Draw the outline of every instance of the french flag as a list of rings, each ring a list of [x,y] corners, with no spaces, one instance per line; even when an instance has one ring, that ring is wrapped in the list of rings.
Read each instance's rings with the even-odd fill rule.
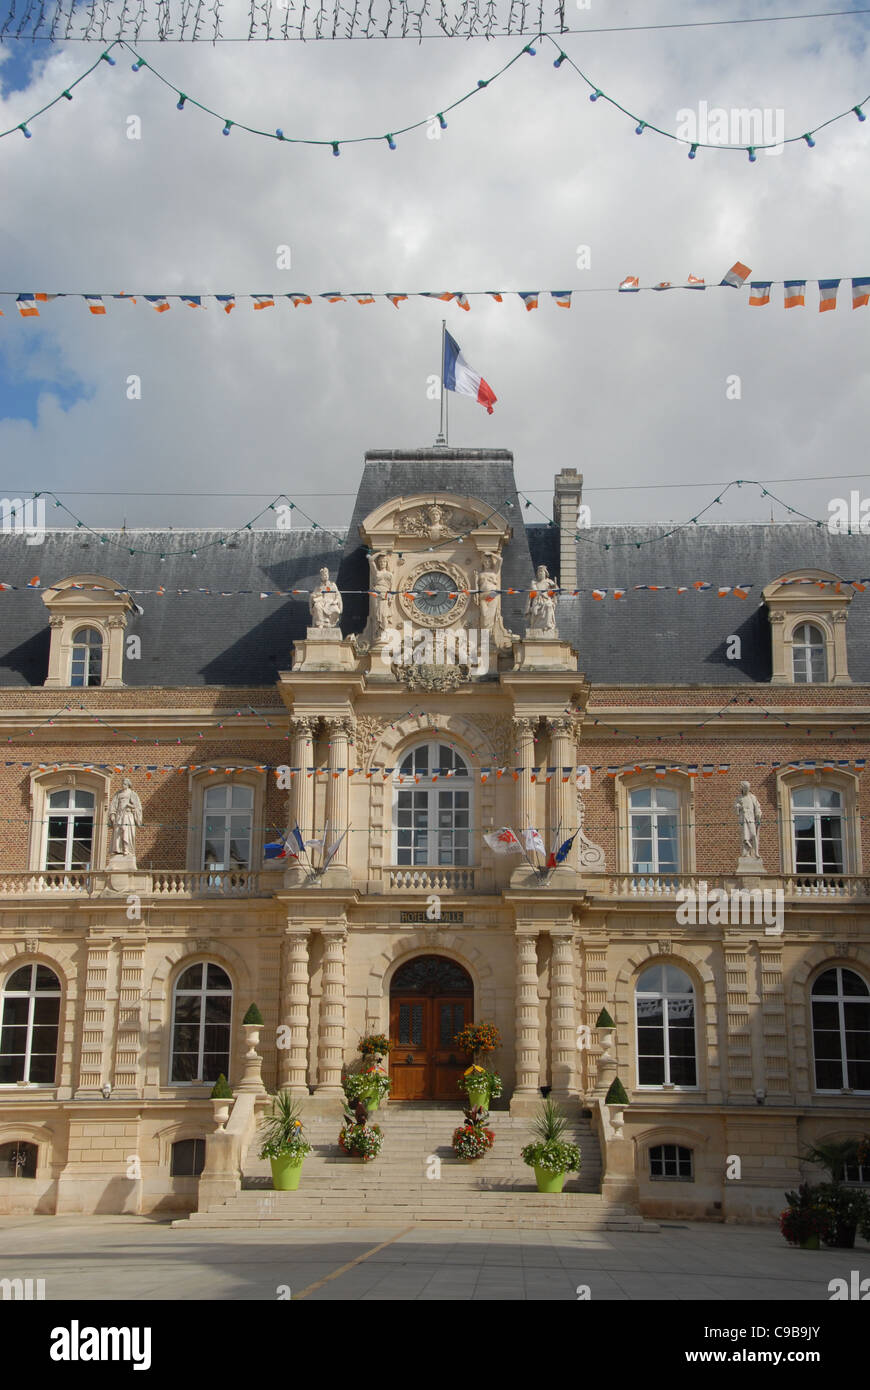
[[[451,334],[445,330],[443,370],[443,389],[470,396],[486,407],[487,413],[492,414],[497,398],[488,383],[477,373],[472,370],[465,360],[458,344]]]

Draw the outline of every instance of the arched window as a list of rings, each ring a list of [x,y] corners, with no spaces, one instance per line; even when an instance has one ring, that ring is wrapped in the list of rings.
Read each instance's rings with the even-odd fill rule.
[[[92,627],[80,628],[74,635],[71,652],[70,685],[76,687],[99,686],[102,682],[103,654],[103,637],[98,629]]]
[[[203,1170],[205,1162],[205,1138],[193,1138],[177,1141],[171,1145],[170,1176],[177,1177],[200,1176]]]
[[[199,962],[184,970],[176,982],[173,1000],[172,1048],[170,1067],[170,1083],[213,1083],[222,1074],[229,1076],[230,1038],[232,999],[231,981],[223,968],[211,962]]]
[[[253,823],[254,789],[249,785],[228,782],[206,787],[204,798],[203,868],[207,870],[228,870],[249,868],[251,861],[251,847]]]
[[[841,792],[830,787],[819,785],[792,788],[791,794],[794,861],[796,874],[842,874],[844,870],[843,806]]]
[[[8,1177],[32,1179],[36,1177],[37,1169],[38,1146],[32,1143],[24,1141],[14,1141],[0,1145],[0,1178]]]
[[[837,966],[825,970],[814,982],[811,995],[815,1083],[817,1091],[841,1091],[845,1089],[860,1092],[870,1092],[870,989],[863,978],[848,968]]]
[[[92,865],[95,814],[95,795],[79,787],[51,792],[48,797],[47,833],[43,868],[49,870],[89,869]]]
[[[636,989],[638,1087],[657,1087],[665,1085],[690,1088],[697,1085],[694,987],[688,975],[674,964],[660,964],[649,967],[638,978]]]
[[[794,683],[820,683],[827,681],[827,665],[824,633],[814,624],[805,621],[795,628],[792,635],[793,675]]]
[[[656,785],[633,788],[629,793],[629,807],[631,854],[631,869],[632,873],[675,874],[680,872],[679,851],[679,792],[674,788]]]
[[[34,963],[20,967],[8,977],[2,990],[2,1007],[0,1011],[0,1086],[19,1082],[53,1085],[55,1081],[61,994],[60,983],[53,971],[43,964]]]
[[[674,1144],[663,1144],[649,1148],[649,1175],[651,1180],[693,1181],[693,1150]]]
[[[396,865],[465,866],[471,862],[470,834],[472,799],[472,781],[467,764],[459,753],[446,743],[430,742],[418,746],[406,754],[394,779],[394,816]]]

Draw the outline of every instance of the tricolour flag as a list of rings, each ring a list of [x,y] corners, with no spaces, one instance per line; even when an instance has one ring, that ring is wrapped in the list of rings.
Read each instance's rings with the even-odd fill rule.
[[[652,287],[655,291],[661,291],[669,289],[672,287],[671,282],[660,282]]]
[[[551,291],[550,293],[555,302],[558,307],[571,308],[572,291]]]
[[[137,302],[135,297],[122,292],[122,293],[112,295],[114,299],[129,300],[134,306]]]
[[[470,303],[467,295],[463,292],[456,292],[454,297],[459,307],[467,312],[470,311]]]
[[[493,406],[498,400],[492,389],[484,379],[470,368],[463,356],[458,344],[449,332],[445,331],[442,379],[444,389],[471,396],[484,406],[489,414],[493,414]]]
[[[837,304],[837,296],[840,280],[838,279],[828,279],[818,281],[820,299],[819,308],[819,312],[823,312],[835,309]]]
[[[252,295],[253,301],[253,306],[254,310],[260,310],[269,307],[274,307],[274,296],[270,294]]]
[[[398,307],[400,303],[408,299],[408,295],[400,293],[388,293],[384,296],[392,303],[394,307]]]
[[[870,278],[866,277],[858,277],[851,280],[853,301],[852,305],[853,309],[866,306],[870,300]]]
[[[554,868],[563,863],[570,851],[576,837],[579,832],[575,831],[569,838],[562,842],[558,849],[551,852],[547,861],[546,868]]]
[[[294,308],[303,305],[312,305],[312,300],[311,296],[304,292],[291,292],[286,295]]]
[[[276,841],[267,843],[264,847],[264,856],[265,860],[280,859],[287,857],[288,852],[287,837],[281,837]]]
[[[720,284],[740,288],[751,273],[750,268],[737,261],[731,268],[723,278]]]
[[[445,292],[420,292],[420,297],[428,297],[447,302],[453,301],[456,293],[444,291]]]
[[[22,293],[17,296],[16,302],[21,316],[24,317],[39,316],[39,312],[35,302],[35,295],[31,293]]]
[[[706,287],[704,277],[697,277],[690,273],[687,279],[687,288],[698,290],[704,290]]]
[[[539,292],[517,292],[520,298],[524,304],[527,312],[538,308],[538,302]]]
[[[166,296],[160,295],[145,295],[144,298],[158,313],[166,312],[171,308]]]
[[[771,282],[750,282],[749,306],[763,306],[769,304],[770,296]]]
[[[202,307],[202,295],[186,295],[182,294],[180,297],[182,302],[193,308]]]
[[[84,295],[83,297],[91,313],[95,315],[105,315],[106,311],[102,296],[98,295]]]
[[[483,838],[485,842],[496,854],[505,855],[516,853],[522,853],[522,844],[514,832],[508,827],[504,826],[493,832],[484,834]]]
[[[352,293],[351,297],[360,305],[369,305],[375,303],[375,296],[370,292],[362,292],[358,293]]]
[[[226,314],[230,314],[234,308],[236,303],[235,294],[228,295],[216,295],[216,300],[223,308]]]
[[[639,278],[636,276],[627,276],[619,285],[619,292],[631,293],[635,292],[639,292]]]
[[[495,291],[486,292],[495,302],[499,303],[503,303],[503,297],[501,292]]]
[[[786,309],[794,307],[805,307],[805,294],[806,280],[784,281],[784,306]]]

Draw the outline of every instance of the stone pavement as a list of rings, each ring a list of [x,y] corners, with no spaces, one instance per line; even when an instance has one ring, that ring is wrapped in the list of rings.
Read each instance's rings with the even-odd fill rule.
[[[311,1300],[578,1300],[578,1286],[588,1286],[591,1300],[766,1300],[828,1301],[828,1281],[859,1269],[861,1278],[870,1277],[870,1246],[860,1240],[854,1251],[805,1252],[788,1248],[777,1229],[666,1222],[657,1233],[413,1229],[404,1233],[401,1224],[381,1229],[300,1231],[172,1229],[167,1222],[135,1217],[9,1217],[0,1217],[0,1278],[44,1278],[46,1300],[268,1300],[302,1296]]]

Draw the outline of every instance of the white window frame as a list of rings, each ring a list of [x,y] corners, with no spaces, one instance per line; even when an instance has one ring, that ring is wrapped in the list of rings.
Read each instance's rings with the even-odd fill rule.
[[[822,625],[809,619],[803,619],[796,623],[792,629],[791,636],[792,677],[794,684],[828,684],[828,651],[829,639]],[[797,653],[804,654],[804,665],[810,674],[799,677],[797,669]],[[813,674],[813,664],[812,653],[820,652],[821,673],[818,677]],[[806,640],[806,629],[818,634],[818,641]]]
[[[839,877],[831,873],[798,871],[796,866],[792,790],[816,786],[839,792],[841,797],[841,820],[843,851],[843,875],[859,875],[863,874],[861,838],[859,832],[859,782],[856,774],[841,769],[825,768],[810,771],[780,770],[777,774],[777,803],[779,816],[780,856],[783,873],[804,878]]]
[[[211,783],[203,788],[203,803],[201,857],[201,867],[205,872],[226,873],[249,870],[253,867],[255,789],[243,782],[229,780]],[[249,847],[248,862],[235,864],[229,862],[233,839],[230,823],[233,817],[249,817],[247,840]],[[206,843],[209,838],[207,823],[210,816],[220,816],[224,819],[223,846],[223,859],[213,865],[205,864]],[[208,808],[209,793],[223,791],[228,804],[215,808]],[[249,805],[237,808],[232,805],[235,791],[244,791],[249,798]]]
[[[643,1091],[660,1092],[664,1089],[680,1092],[694,1092],[700,1090],[700,1063],[698,1043],[699,1025],[698,990],[689,972],[679,960],[659,961],[647,962],[637,976],[633,989],[634,1036],[636,1073],[636,1089]],[[691,985],[693,1006],[693,1056],[696,1078],[694,1085],[687,1085],[671,1082],[671,1069],[668,1006],[669,1000],[691,997],[684,991],[671,994],[667,989],[665,976],[665,986],[661,994],[648,990],[639,991],[639,982],[649,970],[669,966],[678,970],[687,977]],[[640,1083],[640,1024],[638,1014],[638,1001],[641,994],[645,997],[662,999],[663,1006],[664,1080],[656,1083]]]
[[[654,769],[650,768],[642,773],[620,774],[615,780],[615,790],[618,836],[618,858],[620,872],[638,879],[661,877],[668,878],[695,873],[695,830],[694,779],[683,772],[670,769],[661,778],[655,775]],[[676,871],[663,874],[633,870],[631,792],[653,786],[676,791],[678,796],[677,823],[678,867]],[[639,808],[637,814],[644,814]]]
[[[51,793],[68,789],[86,790],[94,795],[94,831],[92,843],[92,870],[100,870],[105,864],[107,835],[106,814],[111,792],[111,780],[108,774],[83,769],[62,766],[56,769],[31,773],[30,786],[30,805],[31,817],[28,856],[28,869],[32,873],[88,872],[82,871],[45,870],[48,829],[49,799]]]
[[[53,967],[43,961],[19,962],[11,962],[3,984],[0,988],[0,1030],[5,1016],[5,1001],[7,997],[28,998],[28,1015],[25,1051],[24,1078],[19,1082],[0,1083],[0,1090],[6,1091],[16,1089],[24,1085],[38,1089],[52,1089],[57,1085],[63,1022],[63,991],[60,979]],[[34,1024],[35,1003],[37,998],[58,998],[57,1038],[56,1042],[54,1075],[51,1081],[43,1082],[31,1081],[29,1076],[32,1057],[32,1039]],[[28,990],[8,990],[7,982],[19,969],[31,967],[31,982]],[[45,989],[37,990],[35,986],[36,969],[39,965],[50,971],[57,983],[57,989]]]
[[[46,793],[40,868],[47,873],[90,872],[96,867],[94,863],[97,833],[98,807],[96,794],[90,787],[76,786],[54,787]],[[70,859],[73,839],[71,823],[79,809],[73,806],[60,810],[51,808],[51,796],[62,794],[75,797],[78,792],[92,797],[91,819],[92,823],[91,844],[91,858],[89,863],[84,865],[75,865],[67,863],[60,867],[47,865],[50,817],[62,816],[67,820],[65,861]]]
[[[445,769],[433,781],[431,760],[427,759],[428,774],[421,774],[418,783],[413,772],[402,774],[400,770],[407,758],[423,748],[438,750],[441,746],[450,747],[449,739],[443,737],[425,740],[419,740],[402,751],[392,781],[392,833],[391,844],[392,864],[409,870],[427,868],[465,868],[475,865],[474,815],[475,811],[474,782],[469,756],[462,750],[455,747],[451,749],[454,758],[462,761],[466,770],[465,774],[454,773],[448,779]],[[454,856],[449,863],[439,864],[438,795],[445,791],[462,791],[468,793],[467,863],[458,863]],[[411,863],[399,865],[399,796],[401,792],[426,794],[427,838],[427,858],[425,862],[415,863],[412,825]]]
[[[204,1033],[207,1025],[205,1003],[209,995],[230,996],[230,1017],[227,1029],[227,1078],[229,1078],[233,1062],[233,1038],[235,995],[236,991],[229,971],[225,965],[219,961],[208,957],[198,960],[185,960],[178,971],[172,989],[169,1040],[168,1087],[187,1087],[213,1085],[218,1078],[203,1079]],[[173,1080],[175,1051],[176,1001],[180,993],[184,995],[196,995],[202,1000],[198,1025],[199,1031],[197,1058],[197,1077],[189,1080]],[[205,967],[205,984],[196,990],[185,988],[179,992],[179,982],[189,969],[196,966]],[[211,989],[207,986],[208,968],[211,964],[220,969],[230,981],[229,988]]]
[[[628,789],[629,838],[632,874],[659,876],[677,875],[681,872],[680,817],[680,799],[678,790],[672,787],[660,786],[653,782]],[[676,863],[673,868],[661,869],[659,862],[659,820],[672,819],[674,823],[674,839],[676,854]],[[635,834],[634,829],[635,820],[642,817],[650,821],[651,850],[653,858],[646,868],[635,862],[634,855]],[[633,797],[647,791],[650,793],[650,807],[633,807]],[[659,792],[674,803],[670,806],[656,804]]]
[[[790,788],[790,806],[791,810],[790,825],[793,861],[796,873],[818,877],[845,874],[848,855],[846,840],[845,810],[842,791],[838,788],[821,784],[811,784],[806,787],[798,785]],[[823,865],[821,822],[823,818],[839,822],[840,835],[841,863],[839,869],[826,869]],[[813,845],[815,857],[815,867],[811,869],[798,868],[798,848],[796,822],[797,817],[811,818],[813,822]],[[795,793],[813,791],[813,805],[809,807],[795,806]],[[839,798],[839,807],[825,807],[818,804],[820,792],[826,792]]]
[[[862,972],[849,965],[834,962],[824,964],[817,973],[810,988],[810,1031],[812,1042],[813,1076],[813,1089],[816,1094],[825,1095],[839,1095],[846,1091],[859,1095],[870,1095],[870,1088],[861,1089],[850,1087],[848,1083],[848,1060],[846,1054],[846,1036],[844,1006],[845,1002],[855,1002],[863,1000],[870,1005],[870,992],[866,995],[845,995],[842,988],[842,972],[847,971],[859,978],[870,991],[870,984]],[[827,1003],[837,1003],[841,1074],[845,1084],[838,1088],[822,1089],[816,1083],[816,1030],[813,1007],[815,1001]],[[816,983],[823,975],[833,969],[838,970],[838,995],[815,995],[813,991]]]
[[[213,872],[205,869],[204,860],[205,836],[205,792],[207,788],[222,784],[243,785],[254,789],[251,829],[251,856],[249,868],[238,870],[213,870],[217,875],[253,872],[261,868],[263,863],[263,847],[267,837],[264,831],[266,816],[266,772],[257,766],[239,764],[234,766],[232,773],[209,774],[207,770],[198,770],[189,774],[188,785],[188,817],[187,870],[191,872]]]
[[[108,645],[105,633],[99,621],[89,621],[77,624],[71,634],[69,653],[68,685],[74,689],[93,689],[103,686],[104,682],[108,651]],[[76,659],[76,652],[79,647],[84,647],[88,653],[85,670],[86,677],[90,673],[91,661],[91,653],[95,650],[95,646],[89,642],[85,643],[79,640],[82,634],[95,632],[99,639],[99,678],[93,682],[86,679],[79,684],[74,681],[73,665]]]

